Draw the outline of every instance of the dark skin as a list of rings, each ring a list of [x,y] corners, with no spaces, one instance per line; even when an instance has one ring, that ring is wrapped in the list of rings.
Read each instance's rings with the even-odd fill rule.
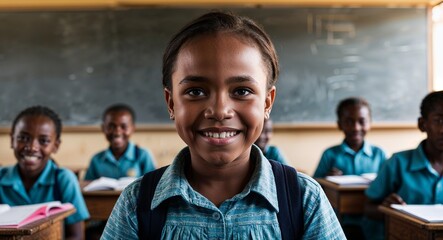
[[[424,150],[425,154],[431,165],[442,177],[443,175],[443,104],[437,104],[431,112],[425,117],[420,117],[418,120],[418,127],[422,132],[426,132],[427,138],[424,144]],[[400,204],[404,205],[407,204],[397,193],[392,193],[383,200],[382,205],[389,207],[392,204]],[[369,215],[374,217],[379,218],[381,213],[378,213],[376,209],[377,204],[373,202],[370,202],[367,207],[367,211]]]
[[[240,37],[226,33],[216,33],[195,38],[183,46],[177,58],[176,69],[172,77],[173,91],[165,88],[165,96],[170,115],[174,118],[177,132],[190,148],[191,159],[187,166],[186,177],[193,188],[217,206],[241,192],[251,178],[255,163],[250,161],[251,147],[262,131],[265,114],[269,114],[275,97],[275,86],[267,90],[267,69],[264,65],[260,51],[256,47],[245,43]]]
[[[116,160],[118,160],[124,153],[128,145],[130,136],[134,133],[135,127],[132,115],[127,111],[116,111],[107,113],[104,119],[102,126],[102,130],[106,137],[110,145],[110,148]]]
[[[345,141],[348,146],[356,152],[362,148],[364,142],[364,138],[366,134],[370,129],[371,125],[371,118],[369,109],[363,105],[351,105],[346,107],[345,107],[342,113],[337,122],[338,128],[344,133],[345,137]],[[343,173],[340,169],[333,167],[328,174],[330,176],[334,176],[343,175]]]
[[[55,130],[55,126],[51,119],[45,116],[23,116],[17,123],[11,134],[11,147],[14,151],[15,156],[18,162],[19,168],[19,174],[27,192],[29,192],[44,169],[47,163],[50,158],[51,154],[56,153],[60,145],[61,141],[57,137]],[[84,239],[84,222],[79,222],[71,225],[66,225],[65,232],[66,239],[74,239],[79,240]]]

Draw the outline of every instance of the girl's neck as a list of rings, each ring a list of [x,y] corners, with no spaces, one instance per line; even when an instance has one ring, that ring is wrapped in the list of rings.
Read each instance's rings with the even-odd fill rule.
[[[363,142],[359,143],[350,143],[350,142],[345,140],[345,143],[353,150],[355,151],[353,152],[358,152],[363,146]]]
[[[33,185],[34,185],[41,173],[41,171],[39,172],[29,172],[23,173],[21,169],[19,167],[19,171],[20,177],[22,181],[25,188],[26,192],[29,192]]]
[[[436,149],[426,141],[425,140],[424,150],[425,154],[430,162],[432,167],[441,175],[443,175],[443,151]]]
[[[110,148],[112,153],[116,160],[119,160],[120,158],[125,152],[128,146],[127,144],[125,148],[118,149],[110,147],[112,148]]]
[[[208,168],[207,165],[203,166],[189,162],[187,169],[185,171],[188,180],[193,189],[203,195],[217,206],[218,206],[226,200],[231,198],[242,191],[251,178],[255,165],[255,164],[248,160],[224,167],[214,167]]]

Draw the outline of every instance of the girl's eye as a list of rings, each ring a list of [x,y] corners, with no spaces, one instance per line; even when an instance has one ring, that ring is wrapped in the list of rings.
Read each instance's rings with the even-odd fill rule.
[[[24,143],[29,141],[30,139],[28,136],[24,135],[18,135],[16,138],[17,141],[22,142]]]
[[[236,89],[234,92],[234,95],[239,96],[246,96],[252,93],[253,92],[249,89],[245,88],[238,88],[240,89]]]
[[[41,145],[48,145],[50,143],[50,139],[49,139],[43,138],[45,139],[40,139],[39,142]]]
[[[205,95],[203,91],[204,90],[198,89],[190,89],[186,91],[186,94],[193,96],[203,96]]]

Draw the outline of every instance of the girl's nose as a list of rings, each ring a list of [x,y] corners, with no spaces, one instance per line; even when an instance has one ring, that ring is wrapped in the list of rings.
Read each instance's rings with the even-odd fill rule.
[[[225,96],[220,94],[221,95],[214,96],[212,100],[213,101],[210,101],[204,113],[205,118],[209,119],[213,119],[217,121],[221,121],[223,120],[232,118],[234,116],[234,112],[232,108],[232,105],[229,99],[229,96]]]

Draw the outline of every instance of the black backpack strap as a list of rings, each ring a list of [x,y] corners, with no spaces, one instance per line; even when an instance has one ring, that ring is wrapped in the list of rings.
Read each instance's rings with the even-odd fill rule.
[[[304,232],[304,218],[302,206],[302,196],[299,184],[296,170],[291,167],[272,160],[270,160],[274,174],[277,192],[279,208],[279,212],[277,215],[282,237],[283,240],[296,239],[301,239]]]
[[[55,201],[59,201],[62,202],[62,198],[61,187],[60,188],[58,178],[60,171],[61,173],[61,169],[57,167],[55,170],[54,177],[54,182],[53,197]]]
[[[168,166],[165,166],[161,168],[147,173],[143,177],[140,184],[139,194],[137,200],[137,206],[136,210],[138,223],[138,235],[139,239],[160,239],[163,227],[166,219],[167,209],[164,205],[161,205],[151,211],[151,204],[155,191],[157,185],[161,177]]]

